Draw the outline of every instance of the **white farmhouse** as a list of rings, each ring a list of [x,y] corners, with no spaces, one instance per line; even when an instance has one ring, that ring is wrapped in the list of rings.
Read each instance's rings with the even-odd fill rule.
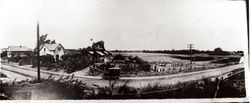
[[[40,53],[41,57],[42,55],[46,55],[50,54],[51,55],[55,57],[53,58],[57,61],[60,60],[62,55],[64,55],[64,47],[59,43],[55,43],[57,44],[45,44],[41,46]]]

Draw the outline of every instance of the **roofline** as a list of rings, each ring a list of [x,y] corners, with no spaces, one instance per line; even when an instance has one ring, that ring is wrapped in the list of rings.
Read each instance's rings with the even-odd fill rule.
[[[50,51],[55,51],[53,50],[49,50],[47,46],[44,44],[43,44],[41,48],[42,49],[38,51],[41,51],[44,46]],[[65,48],[60,44],[62,43],[55,43],[59,45],[56,46],[56,48],[60,45],[65,51]],[[40,49],[40,48],[39,47],[39,49]]]

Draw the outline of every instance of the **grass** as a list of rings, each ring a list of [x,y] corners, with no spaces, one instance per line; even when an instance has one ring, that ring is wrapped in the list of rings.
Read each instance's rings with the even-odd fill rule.
[[[35,79],[31,80],[16,82],[6,83],[1,83],[0,86],[0,91],[5,94],[9,97],[20,100],[27,99],[36,99],[43,100],[43,99],[47,100],[54,99],[52,100],[61,99],[82,99],[86,97],[87,96],[84,92],[89,89],[82,81],[71,79],[63,79],[61,78],[57,80],[54,80],[51,76],[47,79],[42,79],[41,82],[39,82]],[[25,97],[22,96],[25,95],[29,95]],[[24,94],[19,94],[22,93]]]
[[[85,85],[82,81],[72,79],[72,76],[66,79],[62,79],[54,80],[51,76],[47,79],[43,79],[41,83],[38,83],[35,79],[28,81],[15,82],[4,84],[0,84],[0,93],[5,93],[9,97],[16,99],[47,99],[45,100],[51,99],[55,100],[56,99],[112,99],[157,99],[180,98],[214,98],[215,93],[218,81],[213,81],[209,79],[206,79],[195,81],[180,83],[173,85],[162,85],[159,83],[149,84],[148,86],[141,88],[134,88],[127,85],[129,81],[122,85],[117,85],[116,87],[116,82],[114,81],[111,82],[111,87],[101,87],[95,84],[95,88],[90,88]],[[236,97],[245,97],[246,95],[244,77],[244,72],[232,76],[220,82],[219,89],[217,96],[217,98]],[[25,93],[26,98],[23,98],[24,94],[21,95],[22,98],[20,98],[20,93]]]

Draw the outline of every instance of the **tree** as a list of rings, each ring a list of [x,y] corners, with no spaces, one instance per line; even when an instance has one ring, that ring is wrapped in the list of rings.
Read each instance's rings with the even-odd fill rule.
[[[223,50],[219,47],[214,49],[214,54],[222,54],[223,52]]]
[[[92,45],[92,49],[95,50],[105,51],[104,42],[105,41],[97,41],[99,42],[94,42]]]
[[[41,46],[45,44],[55,44],[56,43],[55,39],[53,40],[47,39],[48,34],[44,34],[46,35],[41,35],[39,38],[40,46]],[[37,51],[37,48],[35,48],[35,51]]]
[[[57,42],[54,40],[47,39],[48,34],[44,34],[46,35],[41,35],[39,39],[40,43],[40,45],[47,44],[55,44]]]
[[[3,51],[1,54],[1,58],[6,57],[7,57],[7,51]]]
[[[118,54],[114,56],[114,60],[125,60],[125,57],[120,54]]]

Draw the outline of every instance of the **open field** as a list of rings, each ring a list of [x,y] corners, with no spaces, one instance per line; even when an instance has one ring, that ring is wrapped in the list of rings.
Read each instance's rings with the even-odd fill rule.
[[[166,75],[175,74],[189,72],[200,71],[204,70],[217,68],[226,66],[231,65],[238,64],[240,60],[240,56],[238,55],[228,55],[224,56],[220,55],[212,55],[198,54],[194,54],[192,57],[193,62],[192,67],[192,69],[190,69],[191,65],[190,64],[190,56],[188,55],[175,54],[155,53],[132,52],[131,52],[114,52],[113,54],[115,55],[120,54],[124,56],[131,56],[135,57],[136,56],[150,63],[151,67],[151,71],[149,72],[143,71],[139,71],[135,73],[134,72],[126,73],[122,73],[121,77],[122,76],[147,76]]]

